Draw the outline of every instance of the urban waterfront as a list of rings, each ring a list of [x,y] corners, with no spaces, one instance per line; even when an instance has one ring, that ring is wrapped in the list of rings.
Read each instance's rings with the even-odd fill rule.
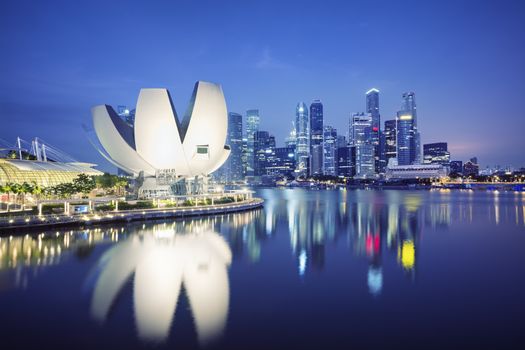
[[[74,347],[79,348],[345,348],[351,347],[392,348],[464,348],[478,346],[497,348],[514,348],[525,340],[523,314],[525,310],[525,194],[516,192],[435,190],[431,191],[259,189],[256,195],[265,200],[264,208],[247,212],[184,220],[153,221],[69,230],[57,230],[0,237],[0,280],[1,336],[3,343],[22,348]]]

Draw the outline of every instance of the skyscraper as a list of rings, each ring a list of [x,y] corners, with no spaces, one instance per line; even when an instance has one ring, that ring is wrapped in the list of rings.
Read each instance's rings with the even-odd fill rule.
[[[228,131],[227,142],[231,148],[231,152],[226,164],[227,164],[227,172],[226,181],[239,181],[243,179],[242,150],[243,143],[242,136],[242,115],[235,113],[228,113]]]
[[[320,100],[314,100],[310,106],[310,175],[319,175],[323,173],[323,145],[323,106]]]
[[[260,122],[259,111],[258,109],[254,109],[246,111],[246,136],[247,142],[246,165],[246,176],[254,176],[254,164],[255,160],[254,147],[254,132],[258,131]]]
[[[374,147],[374,152],[375,172],[378,173],[382,172],[384,168],[384,165],[381,158],[380,139],[380,132],[381,134],[380,126],[379,97],[379,90],[373,88],[366,92],[366,112],[370,113],[372,117],[371,141]]]
[[[350,119],[349,138],[349,144],[355,147],[355,178],[375,178],[375,172],[374,146],[372,142],[372,117],[370,113],[353,113]]]
[[[310,148],[309,144],[310,134],[309,126],[308,109],[304,102],[297,103],[296,112],[296,120],[295,124],[296,132],[296,171],[298,176],[307,176],[308,174],[309,158]]]
[[[420,149],[420,138],[417,127],[417,112],[415,98],[415,94],[412,92],[407,92],[402,94],[402,101],[401,110],[397,113],[396,126],[397,157],[398,165],[405,165],[418,164],[421,162]]]
[[[295,122],[292,122],[292,128],[290,132],[288,137],[286,137],[285,142],[286,147],[293,147],[295,151],[297,140],[296,133]]]
[[[272,158],[275,154],[275,138],[266,131],[259,131],[254,132],[254,176],[261,176],[266,175],[266,166],[270,163]]]
[[[384,129],[383,133],[384,145],[384,159],[387,166],[390,159],[398,157],[397,156],[396,130],[396,120],[395,119],[391,120],[386,120]]]
[[[324,175],[333,176],[337,175],[336,171],[337,155],[337,130],[330,126],[324,126],[324,133],[323,137],[324,141],[323,164],[323,171]]]
[[[417,126],[417,112],[415,98],[415,93],[411,92],[407,92],[402,94],[402,105],[400,110],[397,115],[397,154],[398,164],[400,165],[421,164],[421,154],[420,135]]]

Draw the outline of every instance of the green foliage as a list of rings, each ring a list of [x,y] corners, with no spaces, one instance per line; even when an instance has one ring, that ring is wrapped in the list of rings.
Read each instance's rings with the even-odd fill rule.
[[[142,209],[148,209],[153,208],[155,207],[153,202],[151,201],[140,201],[135,204],[132,204],[127,202],[119,201],[118,206],[119,210],[123,210]]]
[[[117,190],[119,191],[124,188],[128,185],[128,180],[127,178],[114,175],[107,173],[102,174],[104,175],[96,176],[94,178],[96,185],[96,187],[101,188],[107,190]]]
[[[87,194],[96,188],[96,184],[95,179],[91,176],[86,175],[81,173],[72,182],[73,186],[72,190],[78,192],[85,194]]]

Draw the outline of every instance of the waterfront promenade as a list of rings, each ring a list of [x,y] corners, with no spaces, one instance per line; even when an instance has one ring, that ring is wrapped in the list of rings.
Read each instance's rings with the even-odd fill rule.
[[[0,218],[0,234],[4,234],[21,229],[61,226],[89,225],[114,222],[129,222],[133,221],[188,217],[221,214],[244,211],[262,207],[264,202],[261,198],[248,198],[244,200],[230,203],[209,205],[204,205],[187,207],[165,208],[122,210],[73,215],[37,215]]]

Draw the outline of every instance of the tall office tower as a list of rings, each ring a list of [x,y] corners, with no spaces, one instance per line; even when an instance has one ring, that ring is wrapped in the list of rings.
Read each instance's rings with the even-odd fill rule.
[[[423,147],[424,152],[423,161],[424,164],[442,164],[443,166],[450,167],[450,154],[448,151],[448,146],[446,142],[440,142],[438,143],[425,144]]]
[[[344,177],[355,177],[355,153],[356,147],[354,146],[345,145],[337,148],[337,175]]]
[[[307,176],[308,174],[309,158],[310,148],[309,144],[310,134],[309,126],[308,109],[304,102],[297,103],[296,112],[296,120],[295,124],[296,132],[296,172],[298,176]]]
[[[246,137],[247,141],[246,170],[246,176],[254,176],[254,164],[255,160],[254,147],[254,134],[259,128],[260,120],[259,111],[260,110],[256,109],[246,111]]]
[[[384,140],[384,159],[387,166],[390,160],[391,159],[395,159],[397,156],[396,130],[396,119],[392,120],[386,120],[384,128],[382,135]]]
[[[310,152],[309,167],[311,176],[315,176],[322,175],[323,173],[323,144],[317,144],[312,146],[311,145]]]
[[[324,133],[323,137],[324,141],[323,164],[323,171],[324,175],[333,176],[337,175],[336,171],[337,155],[337,130],[330,126],[324,126]]]
[[[398,113],[397,117],[398,117],[397,129],[398,165],[421,164],[421,149],[420,136],[417,124],[417,111],[414,92],[407,92],[402,94],[402,104],[401,109]]]
[[[241,156],[242,162],[242,174],[243,178],[245,177],[247,173],[248,155],[247,138],[245,137],[243,137],[242,142],[242,158]]]
[[[381,156],[381,146],[380,137],[381,131],[380,124],[381,124],[379,108],[379,90],[373,88],[366,92],[366,112],[370,113],[372,117],[372,129],[371,133],[372,143],[374,146],[374,152],[375,172],[380,173],[384,172],[384,160]]]
[[[363,179],[375,177],[375,169],[374,146],[372,139],[372,117],[370,113],[361,113],[353,113],[350,119],[349,138],[349,142],[350,146],[354,146],[356,154],[355,171],[356,172],[355,177]]]
[[[242,149],[243,145],[242,132],[242,115],[235,113],[228,113],[228,126],[227,143],[231,149],[230,155],[226,163],[227,168],[226,181],[239,181],[243,179]]]
[[[347,141],[345,136],[343,135],[337,135],[337,141],[336,139],[337,147],[337,148],[347,146]]]
[[[323,140],[323,106],[320,100],[314,100],[310,106],[310,152],[311,156],[310,161],[310,175],[321,175],[323,172],[322,166],[323,162],[323,152],[322,148]]]
[[[256,131],[254,134],[254,176],[261,176],[266,175],[266,167],[269,162],[274,154],[275,150],[275,138],[266,131]]]
[[[275,178],[293,178],[293,174],[295,169],[295,147],[285,146],[287,147],[275,147],[275,155],[273,159],[266,167],[266,173],[271,176]]]
[[[288,147],[292,147],[295,149],[297,141],[296,133],[295,122],[292,122],[292,128],[290,132],[288,137],[285,138],[285,146]]]

